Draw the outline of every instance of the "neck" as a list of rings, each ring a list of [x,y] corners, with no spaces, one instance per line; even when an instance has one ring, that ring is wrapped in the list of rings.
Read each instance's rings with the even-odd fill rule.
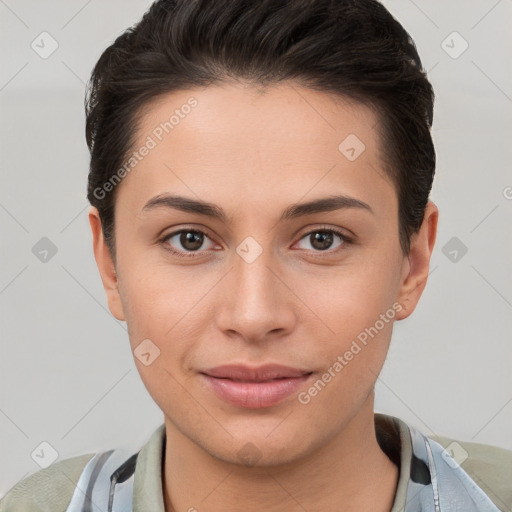
[[[223,512],[231,510],[243,510],[247,512],[274,511],[320,510],[328,512],[355,511],[389,512],[393,506],[399,471],[381,449],[376,439],[373,408],[373,393],[359,412],[334,438],[312,453],[302,458],[283,465],[260,467],[248,467],[225,461],[211,455],[184,435],[166,417],[166,438],[163,480],[165,511],[170,512],[181,510],[206,510],[210,512]]]

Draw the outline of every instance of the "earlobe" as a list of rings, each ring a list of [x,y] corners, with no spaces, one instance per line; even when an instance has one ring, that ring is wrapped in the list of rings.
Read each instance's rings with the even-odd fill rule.
[[[114,262],[109,249],[105,241],[98,211],[95,207],[91,207],[89,214],[89,221],[91,228],[93,243],[93,249],[95,258],[103,285],[105,290],[109,309],[115,318],[124,322],[125,318],[120,295],[118,279]]]
[[[402,279],[398,300],[403,309],[397,314],[396,319],[399,320],[406,318],[413,312],[417,305],[425,287],[428,278],[430,261],[435,244],[437,231],[438,215],[438,209],[434,203],[429,201],[426,207],[423,221],[419,231],[411,237],[411,244],[408,256],[408,261],[404,262],[406,266]]]

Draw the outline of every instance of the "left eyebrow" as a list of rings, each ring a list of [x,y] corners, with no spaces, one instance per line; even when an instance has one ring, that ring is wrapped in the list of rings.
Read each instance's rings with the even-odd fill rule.
[[[284,221],[318,213],[327,212],[351,208],[362,209],[374,214],[372,208],[366,203],[353,197],[342,195],[335,195],[289,206],[281,214],[280,221]],[[162,207],[180,210],[186,212],[190,212],[219,219],[226,224],[229,220],[228,216],[222,208],[214,204],[186,197],[166,194],[161,194],[150,199],[141,210],[147,211]]]
[[[366,210],[373,214],[374,213],[371,207],[366,203],[353,197],[342,195],[335,196],[331,196],[293,205],[287,208],[282,214],[280,220],[294,219],[303,216],[319,213],[351,208],[357,208]]]

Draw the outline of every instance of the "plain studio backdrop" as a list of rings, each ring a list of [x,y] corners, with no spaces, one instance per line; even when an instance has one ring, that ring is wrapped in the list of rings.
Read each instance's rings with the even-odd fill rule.
[[[19,480],[51,461],[114,447],[138,450],[164,418],[142,385],[131,354],[125,325],[110,314],[93,256],[87,213],[86,186],[89,159],[84,134],[85,118],[83,108],[85,82],[104,48],[141,16],[151,2],[140,0],[0,0],[1,67],[0,72],[1,187],[0,192],[1,254],[0,277],[1,339],[0,376],[0,496]],[[512,215],[512,123],[511,36],[512,2],[508,0],[388,0],[384,3],[413,37],[437,96],[433,132],[438,161],[432,197],[440,210],[440,224],[427,287],[414,315],[395,325],[391,348],[376,388],[376,410],[397,416],[426,432],[512,449],[512,293],[510,228]]]

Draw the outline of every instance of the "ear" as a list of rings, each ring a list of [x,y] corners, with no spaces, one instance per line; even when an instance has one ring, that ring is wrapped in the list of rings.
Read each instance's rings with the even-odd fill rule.
[[[92,233],[94,255],[100,274],[107,298],[108,306],[113,316],[119,320],[124,321],[125,319],[118,287],[118,280],[114,263],[112,256],[104,238],[100,217],[97,209],[93,206],[89,212],[89,221]]]
[[[411,241],[410,250],[407,258],[404,262],[404,267],[399,291],[398,302],[404,307],[401,311],[397,312],[396,319],[399,320],[406,318],[413,312],[416,307],[426,285],[429,272],[429,265],[436,239],[438,218],[438,209],[434,203],[429,201],[426,207],[423,222],[418,232],[411,237]]]

